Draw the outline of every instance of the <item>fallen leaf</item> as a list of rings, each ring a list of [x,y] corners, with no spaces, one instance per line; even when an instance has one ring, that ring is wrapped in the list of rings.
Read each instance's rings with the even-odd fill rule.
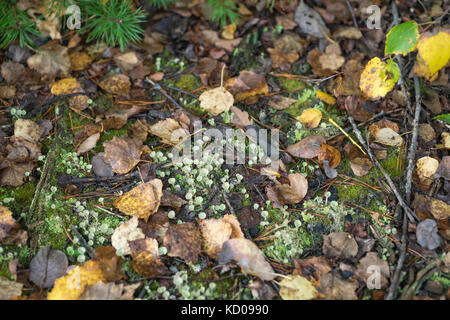
[[[322,143],[326,143],[325,137],[318,135],[313,135],[303,139],[297,143],[289,146],[287,150],[292,156],[301,158],[310,159],[317,157],[319,152],[320,146]]]
[[[391,128],[387,127],[381,128],[376,125],[377,124],[372,124],[369,128],[371,135],[375,137],[375,142],[385,145],[395,147],[401,146],[403,143],[403,138],[396,132]]]
[[[263,75],[257,74],[253,72],[249,71],[240,71],[239,76],[227,80],[225,84],[225,88],[232,94],[237,102],[240,102],[252,98],[254,98],[249,101],[256,101],[257,97],[261,95],[267,95],[269,90],[267,83]]]
[[[330,272],[325,274],[321,277],[320,282],[316,287],[320,294],[323,299],[330,300],[357,300],[356,291],[359,286],[357,281],[346,280],[341,278],[339,275],[335,275]]]
[[[223,87],[219,87],[203,92],[198,99],[199,99],[200,103],[200,107],[206,111],[212,116],[216,116],[220,114],[225,111],[228,111],[234,103],[233,95],[229,92]]]
[[[325,92],[324,92],[320,90],[316,89],[316,97],[320,100],[330,105],[334,105],[336,102],[336,98],[333,97]]]
[[[1,276],[0,277],[0,300],[8,300],[14,297],[21,296],[23,287],[23,285],[24,284],[13,281],[11,281],[5,277]]]
[[[331,259],[349,259],[356,256],[358,250],[358,246],[354,238],[349,234],[345,232],[334,232],[323,236],[323,246],[322,250],[326,258]]]
[[[131,83],[129,79],[126,75],[121,74],[118,74],[107,77],[99,83],[100,87],[107,92],[113,94],[128,96],[129,96],[129,92],[131,87]]]
[[[67,48],[59,45],[60,44],[51,44],[42,46],[36,54],[32,56],[27,59],[27,63],[30,68],[37,70],[40,74],[45,75],[47,78],[51,79],[59,76],[63,77],[67,77],[69,74],[71,66],[70,59]]]
[[[295,11],[295,15],[294,20],[299,26],[302,32],[303,32],[317,38],[324,38],[329,32],[328,28],[326,27],[325,23],[320,15],[314,10],[304,3],[304,1],[302,0],[298,6]]]
[[[142,283],[138,283],[127,285],[122,283],[118,284],[112,282],[104,284],[101,280],[93,285],[87,287],[84,292],[80,298],[80,300],[134,300],[133,296],[135,291]]]
[[[366,96],[372,100],[377,100],[385,96],[388,92],[392,90],[396,83],[399,78],[400,72],[398,65],[392,60],[388,60],[387,63],[382,62],[377,56],[368,62],[364,70],[361,75],[360,82],[360,89]]]
[[[308,189],[308,183],[305,177],[300,173],[296,173],[290,174],[288,176],[290,184],[283,184],[275,186],[275,190],[277,197],[278,201],[282,204],[295,204],[300,202],[304,198],[307,193]]]
[[[438,221],[443,220],[444,221],[450,217],[450,205],[443,201],[433,198],[419,194],[416,194],[413,202],[412,206],[417,214],[422,214],[426,216],[431,216]]]
[[[27,241],[28,236],[26,231],[22,229],[20,225],[17,222],[12,216],[12,212],[6,207],[0,205],[0,244],[5,245],[25,245]]]
[[[439,166],[439,161],[433,158],[426,156],[417,160],[416,165],[415,173],[418,179],[417,184],[420,184],[421,186],[428,187],[432,184],[434,180],[433,177]]]
[[[22,81],[25,75],[25,67],[21,64],[17,62],[11,61],[7,61],[1,64],[1,73],[2,77],[6,80],[7,83],[9,83],[13,84]]]
[[[48,293],[47,298],[49,300],[79,300],[87,286],[93,285],[99,281],[104,281],[103,273],[97,262],[90,259],[81,266],[77,266],[68,272],[66,276],[56,279],[53,289]]]
[[[299,118],[299,121],[308,128],[316,128],[319,124],[322,118],[322,114],[320,110],[315,108],[306,108],[302,113]]]
[[[189,136],[189,132],[186,129],[182,128],[179,122],[171,118],[167,118],[167,119],[159,121],[153,125],[149,126],[149,132],[152,134],[157,136],[161,138],[163,143],[172,145],[176,145],[182,142]]]
[[[436,221],[432,219],[425,219],[418,224],[416,228],[416,234],[417,242],[424,248],[428,250],[433,250],[439,247],[441,242],[441,239],[439,235]]]
[[[77,155],[80,155],[89,151],[93,149],[96,145],[100,137],[100,133],[95,133],[82,142],[77,149]]]
[[[287,97],[278,95],[277,96],[273,96],[269,101],[269,106],[277,110],[283,110],[288,108],[294,103],[298,100]]]
[[[268,48],[267,51],[269,52],[271,60],[272,60],[272,67],[274,68],[278,68],[282,71],[289,71],[291,68],[292,64],[298,60],[300,56],[297,52],[293,51],[287,52],[287,53],[275,48]]]
[[[311,280],[319,280],[323,274],[325,274],[332,270],[327,260],[322,256],[318,257],[311,257],[304,259],[294,259],[294,266],[295,268],[293,272],[294,275],[301,275]]]
[[[92,62],[92,58],[85,52],[75,52],[70,54],[70,58],[71,66],[73,71],[82,71],[88,68],[88,67]]]
[[[139,185],[116,199],[113,204],[118,210],[127,215],[136,216],[147,221],[149,216],[157,212],[162,195],[162,181],[158,179],[154,179],[150,181]]]
[[[446,66],[450,58],[450,32],[448,29],[444,29],[435,34],[428,32],[422,33],[418,42],[417,47],[418,52],[417,56],[417,60],[414,66],[413,71],[419,76],[425,77],[428,80],[432,80],[436,78],[439,70]]]
[[[266,261],[263,252],[251,241],[244,238],[237,238],[235,239],[231,239],[225,242],[222,247],[222,251],[218,255],[218,260],[220,264],[225,264],[229,262],[234,261],[242,268],[243,272],[254,275],[265,281],[271,281],[276,277],[270,264]]]
[[[385,56],[391,54],[401,54],[405,56],[410,52],[414,51],[417,45],[419,39],[419,35],[418,24],[414,21],[407,21],[391,28],[391,29],[386,36],[385,52]]]
[[[358,29],[354,27],[341,26],[343,27],[339,27],[335,32],[334,31],[333,38],[338,39],[351,39],[358,40],[362,38],[363,36],[362,32]]]
[[[443,177],[445,178],[443,179],[450,180],[450,156],[444,156],[441,161],[438,168],[435,173],[434,178],[438,178]]]
[[[251,291],[252,294],[255,299],[264,300],[271,300],[275,297],[279,295],[278,294],[275,290],[270,284],[258,279],[252,281],[252,283],[248,285],[248,287]]]
[[[78,79],[72,78],[67,78],[54,82],[51,88],[51,93],[56,96],[59,95],[66,95],[74,93],[80,92],[81,88],[81,86],[77,80]]]
[[[2,164],[5,165],[5,169],[0,170],[0,185],[5,186],[12,186],[16,187],[22,185],[26,176],[26,173],[32,171],[35,165],[31,162],[21,163],[5,163],[6,161]]]
[[[68,261],[66,255],[61,251],[51,249],[48,245],[40,248],[38,252],[31,261],[30,266],[30,273],[29,277],[31,281],[35,283],[39,288],[49,288],[53,286],[55,280],[65,275],[68,267]]]
[[[140,275],[148,279],[160,276],[164,276],[170,274],[169,270],[159,258],[154,256],[154,255],[147,251],[143,251],[136,255],[133,259],[131,263],[133,269]]]
[[[92,169],[96,176],[103,177],[112,177],[114,174],[111,167],[108,163],[104,157],[104,153],[103,152],[95,155],[92,159]]]
[[[421,123],[420,125],[419,123],[418,133],[419,137],[426,143],[431,141],[436,138],[436,134],[435,131],[432,126],[428,123]]]
[[[248,112],[240,110],[239,108],[233,106],[229,109],[233,112],[233,118],[231,119],[231,123],[238,126],[242,128],[246,128],[245,127],[253,124],[253,120],[249,118]]]
[[[19,119],[15,121],[14,126],[14,136],[20,138],[22,138],[28,141],[35,143],[39,141],[42,135],[43,131],[41,127],[35,122],[31,120],[27,119]]]
[[[145,238],[145,236],[141,229],[138,226],[138,217],[134,215],[131,219],[123,223],[118,227],[115,230],[111,238],[111,242],[113,247],[123,255],[127,255],[131,254],[131,249],[129,243],[131,241]]]
[[[90,104],[89,103],[91,99],[88,96],[84,95],[78,95],[71,97],[68,99],[69,107],[78,111],[82,111],[89,107]]]
[[[95,257],[92,259],[98,263],[99,267],[102,271],[104,277],[107,282],[117,281],[125,278],[125,276],[121,269],[122,262],[122,258],[116,254],[116,248],[112,246],[100,246],[95,249]]]
[[[280,288],[280,295],[283,300],[311,300],[317,298],[319,293],[316,289],[312,284],[312,283],[305,278],[299,275],[293,275],[288,278],[284,278],[279,284]]]
[[[340,48],[338,44],[331,44],[326,47],[326,48],[324,53],[320,54],[318,60],[320,64],[322,69],[326,69],[328,70],[335,71],[339,69],[344,63],[345,59],[342,55],[341,49]]]
[[[390,273],[389,264],[385,261],[379,258],[377,252],[368,252],[365,257],[360,260],[357,269],[355,273],[355,278],[359,280],[368,285],[372,285],[372,288],[377,287],[376,289],[385,289],[388,284],[388,280],[390,277]],[[375,278],[371,276],[375,273],[380,277]],[[379,281],[379,283],[371,283],[371,279],[373,281]]]
[[[130,172],[139,162],[141,153],[142,142],[137,140],[131,139],[124,137],[120,137],[114,136],[112,140],[103,143],[104,151],[104,157],[106,161],[111,167],[114,173],[123,174]]]
[[[320,146],[318,154],[318,159],[319,163],[322,163],[323,161],[327,161],[327,165],[332,168],[336,168],[339,164],[341,160],[341,155],[338,149],[335,148],[323,142]]]
[[[114,60],[117,65],[121,70],[123,72],[128,72],[132,70],[137,67],[140,63],[140,61],[138,57],[135,52],[131,51],[132,52],[120,53],[115,56],[114,55]]]
[[[175,225],[170,225],[165,235],[164,240],[164,245],[168,250],[168,256],[175,257],[179,257],[186,261],[195,263],[198,259],[201,249],[201,236],[200,232],[197,228],[193,223],[188,222],[183,224]]]

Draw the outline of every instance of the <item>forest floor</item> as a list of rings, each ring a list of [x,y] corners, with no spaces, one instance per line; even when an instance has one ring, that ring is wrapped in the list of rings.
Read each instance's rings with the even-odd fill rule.
[[[397,15],[390,6],[383,5],[380,30],[366,27],[365,1],[326,1],[314,7],[328,27],[329,35],[316,38],[304,32],[293,19],[298,1],[271,9],[250,3],[240,5],[240,23],[221,28],[206,20],[201,8],[177,7],[163,11],[151,11],[142,43],[122,50],[88,42],[74,31],[66,33],[61,40],[40,39],[41,50],[35,52],[12,45],[0,53],[0,298],[11,299],[450,299],[449,208],[449,125],[433,116],[448,113],[448,76],[444,67],[435,81],[415,83],[411,73],[415,56],[399,57],[402,82],[381,100],[365,100],[358,84],[365,65],[372,57],[384,57],[384,40],[390,26],[412,19],[421,24],[435,20],[434,28],[449,20],[439,2],[396,1]],[[412,168],[407,170],[413,134],[418,134]],[[196,157],[183,155],[178,163],[174,152],[182,149],[193,153],[211,150]],[[396,143],[385,142],[376,132],[389,128]],[[427,162],[437,163],[431,175],[418,170]],[[276,133],[279,139],[263,141],[264,133]],[[414,125],[414,111],[421,104],[419,123]]]

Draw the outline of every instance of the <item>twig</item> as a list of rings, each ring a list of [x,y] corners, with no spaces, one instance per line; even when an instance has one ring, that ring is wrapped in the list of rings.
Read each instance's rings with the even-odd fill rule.
[[[154,82],[148,78],[145,78],[144,82],[145,81],[153,86],[153,90],[154,89],[158,91],[171,102],[176,106],[179,108],[183,108],[180,104],[163,89],[159,84]]]
[[[72,225],[70,225],[72,231],[75,235],[80,241],[81,245],[86,249],[86,252],[91,259],[94,257],[93,249],[89,246],[83,237],[76,228]]]
[[[353,128],[353,130],[362,146],[366,149],[369,156],[371,160],[380,170],[383,175],[387,181],[390,187],[397,199],[399,203],[407,214],[409,219],[412,221],[419,220],[415,214],[408,206],[403,199],[403,198],[396,187],[389,175],[380,164],[376,159],[370,149],[366,144],[354,120],[351,116],[347,116]]]
[[[349,0],[346,0],[346,3],[349,10],[351,14],[355,28],[359,30],[359,28],[354,12],[351,4]]]
[[[405,191],[405,199],[407,204],[409,204],[411,199],[411,193],[412,175],[413,171],[416,152],[418,139],[418,124],[420,116],[421,110],[421,103],[419,82],[418,77],[414,75],[415,95],[416,101],[416,105],[415,114],[413,122],[413,130],[412,139],[408,155],[408,164]]]

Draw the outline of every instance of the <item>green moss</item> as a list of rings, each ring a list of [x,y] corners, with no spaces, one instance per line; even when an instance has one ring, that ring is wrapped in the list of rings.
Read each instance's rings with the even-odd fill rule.
[[[96,147],[92,150],[97,153],[99,152],[103,152],[103,143],[106,141],[112,140],[114,136],[119,137],[123,137],[127,135],[127,131],[130,126],[131,126],[131,122],[129,122],[121,128],[119,129],[111,129],[103,132],[100,137],[99,142],[98,140]]]
[[[175,84],[175,86],[184,90],[188,91],[192,91],[200,87],[201,85],[200,79],[195,76],[192,74],[183,74],[185,75],[181,75]]]
[[[279,78],[278,79],[287,91],[291,92],[290,93],[301,90],[305,88],[305,83],[300,80],[295,79]]]
[[[216,284],[214,295],[213,297],[207,297],[210,299],[220,298],[223,299],[228,299],[232,298],[232,293],[233,295],[232,289],[237,278],[234,277],[216,281],[213,281],[216,279],[217,275],[213,268],[206,268],[201,272],[197,275],[195,275],[191,285],[194,289],[198,289],[201,286],[208,287],[210,282],[214,282],[215,286]],[[240,276],[238,279],[244,277]]]

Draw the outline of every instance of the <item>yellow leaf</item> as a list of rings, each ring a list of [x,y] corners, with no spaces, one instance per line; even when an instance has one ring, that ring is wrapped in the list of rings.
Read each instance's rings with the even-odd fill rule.
[[[335,98],[328,94],[320,90],[316,89],[316,97],[320,100],[330,105],[334,105],[336,102],[336,98]]]
[[[305,278],[299,275],[294,275],[289,278],[285,278],[279,283],[280,289],[280,295],[283,300],[310,300],[316,298],[319,294],[315,287],[312,284],[312,283]]]
[[[422,34],[419,40],[417,47],[418,51],[417,60],[413,70],[419,76],[424,77],[429,80],[433,80],[437,76],[437,72],[447,64],[450,58],[450,30],[444,30],[434,35],[427,33]]]
[[[113,203],[116,208],[127,215],[136,216],[147,221],[149,216],[158,210],[162,194],[162,181],[158,179],[153,179],[134,188],[118,198]]]
[[[301,123],[309,128],[316,128],[319,124],[322,118],[322,114],[321,111],[315,108],[309,108],[305,110],[304,110],[302,114],[300,115],[299,119]]]
[[[75,52],[71,54],[70,55],[70,59],[73,72],[74,71],[80,71],[84,70],[91,64],[92,60],[87,53],[83,52]]]
[[[48,293],[47,298],[49,300],[76,300],[80,298],[87,286],[93,285],[99,281],[106,282],[102,270],[97,261],[89,260],[81,266],[78,266],[73,269],[65,276],[57,279],[51,292]]]
[[[216,116],[220,114],[225,111],[228,111],[234,103],[234,99],[231,93],[227,91],[224,87],[218,87],[213,89],[206,91],[201,94],[199,98],[200,103],[200,107],[206,111],[213,116]]]
[[[382,62],[377,56],[369,61],[361,75],[360,80],[360,88],[365,95],[372,100],[376,100],[383,97],[390,91],[391,91],[398,79],[400,74],[400,72],[397,64],[391,60],[386,63]]]
[[[75,78],[66,78],[53,83],[51,90],[52,95],[64,95],[78,92],[81,88],[80,84],[78,82]]]

